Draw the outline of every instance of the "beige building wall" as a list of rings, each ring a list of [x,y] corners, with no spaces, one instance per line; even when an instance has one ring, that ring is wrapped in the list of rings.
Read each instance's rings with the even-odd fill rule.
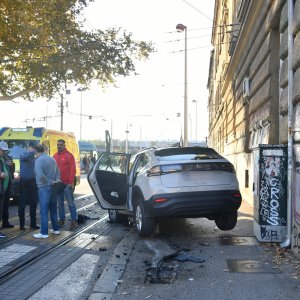
[[[294,164],[295,166],[293,174],[294,185],[293,188],[293,222],[292,227],[293,231],[292,238],[292,249],[296,255],[300,256],[300,0],[295,1],[294,14],[293,34],[294,36],[294,54],[292,62],[294,72],[293,93],[294,120],[292,129],[294,133],[294,151],[295,157]],[[287,83],[286,85],[287,77],[286,67],[281,73],[282,83],[281,87],[282,91],[280,99],[280,113],[281,123],[286,125],[288,123],[287,116]],[[285,27],[287,23],[287,8],[282,12],[281,23],[281,31],[285,32],[286,31]],[[284,140],[284,135],[282,132],[281,136]]]
[[[229,0],[227,1],[216,1],[212,42],[215,46],[213,74],[210,75],[210,85],[214,87],[210,89],[209,108],[210,115],[209,134],[209,145],[213,147],[231,160],[236,168],[242,194],[245,200],[253,203],[253,179],[252,150],[262,143],[269,144],[277,144],[279,135],[279,90],[278,85],[280,60],[279,55],[280,45],[279,22],[278,12],[273,10],[278,1],[247,1]],[[249,90],[244,88],[248,84]]]
[[[253,150],[260,144],[287,144],[288,135],[288,11],[287,0],[215,0],[214,25],[212,35],[213,49],[208,83],[209,95],[209,133],[208,144],[229,159],[235,166],[244,200],[253,203],[253,173],[254,169],[253,158]],[[296,0],[294,11],[294,55],[293,59],[294,79],[294,143],[295,163],[293,199],[293,241],[292,246],[295,253],[300,255],[300,0]]]

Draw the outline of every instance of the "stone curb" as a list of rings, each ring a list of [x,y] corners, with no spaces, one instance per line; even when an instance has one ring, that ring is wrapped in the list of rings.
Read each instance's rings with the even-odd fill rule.
[[[112,255],[100,277],[97,281],[94,287],[92,292],[87,300],[110,300],[117,287],[120,279],[128,261],[130,255],[137,236],[133,231],[129,231],[115,249]]]

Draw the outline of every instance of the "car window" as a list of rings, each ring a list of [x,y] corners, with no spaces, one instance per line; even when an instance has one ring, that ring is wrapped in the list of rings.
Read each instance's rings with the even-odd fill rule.
[[[158,160],[163,161],[185,160],[189,160],[193,161],[209,159],[220,159],[224,158],[213,149],[212,148],[192,147],[188,147],[186,148],[175,148],[163,149],[155,151],[154,153]]]
[[[149,164],[149,160],[148,156],[144,154],[140,159],[137,164],[136,173],[139,173],[143,168]]]
[[[130,172],[134,164],[138,157],[138,155],[135,155],[131,157],[129,164],[129,170]]]
[[[119,154],[121,155],[116,154],[104,153],[99,159],[98,166],[98,170],[101,170],[116,173],[126,173],[126,167],[127,159],[128,159],[125,155]]]

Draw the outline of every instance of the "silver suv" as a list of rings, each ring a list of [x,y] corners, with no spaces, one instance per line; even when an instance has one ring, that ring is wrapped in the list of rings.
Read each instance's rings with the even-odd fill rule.
[[[235,227],[237,220],[237,211],[240,207],[242,198],[239,189],[239,185],[233,165],[211,148],[201,147],[187,147],[173,148],[147,149],[140,152],[130,158],[130,155],[123,153],[102,153],[88,177],[89,183],[101,207],[108,210],[110,221],[115,222],[121,222],[130,215],[134,216],[136,230],[140,236],[147,236],[153,234],[156,219],[172,217],[178,218],[193,217],[205,217],[214,221],[220,230],[230,230]]]

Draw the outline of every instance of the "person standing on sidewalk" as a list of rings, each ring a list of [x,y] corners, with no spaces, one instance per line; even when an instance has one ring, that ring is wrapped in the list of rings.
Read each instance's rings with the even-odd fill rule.
[[[74,229],[78,227],[77,216],[77,211],[76,207],[73,193],[74,189],[74,180],[76,172],[76,168],[75,161],[73,154],[69,152],[66,148],[65,141],[61,139],[57,141],[57,146],[58,152],[54,154],[54,158],[58,166],[61,176],[61,180],[66,186],[64,190],[57,197],[58,203],[59,219],[59,223],[62,227],[65,223],[65,215],[64,198],[66,198],[68,205],[70,213],[71,220],[70,225],[70,230]]]
[[[59,227],[57,220],[57,202],[53,192],[52,187],[53,183],[60,181],[60,174],[56,163],[54,159],[45,153],[45,149],[43,145],[37,144],[34,148],[36,152],[37,157],[34,170],[36,178],[36,183],[38,188],[38,192],[40,208],[40,213],[41,229],[40,233],[32,235],[36,238],[48,238],[48,210],[50,210],[50,217],[52,225],[52,229],[51,232],[55,234],[60,234]]]
[[[28,148],[26,152],[21,153],[20,158],[20,195],[18,208],[18,212],[20,223],[20,230],[25,230],[25,209],[26,203],[29,203],[30,211],[30,227],[33,229],[40,229],[36,222],[36,211],[38,199],[38,192],[36,184],[35,176],[34,172],[35,162],[35,152],[34,148],[35,144],[31,141]]]
[[[15,226],[11,224],[10,225],[9,221],[9,208],[11,188],[12,182],[13,170],[11,170],[12,160],[6,155],[9,149],[7,143],[1,140],[0,145],[0,220],[2,220],[2,228],[12,228]],[[6,237],[4,234],[0,233],[0,238]]]

